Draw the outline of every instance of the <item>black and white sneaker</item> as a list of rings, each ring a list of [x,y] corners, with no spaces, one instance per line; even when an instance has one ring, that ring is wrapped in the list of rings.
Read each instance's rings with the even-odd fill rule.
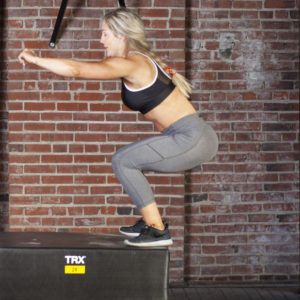
[[[169,246],[173,244],[168,228],[168,224],[167,223],[164,230],[159,230],[155,228],[150,226],[146,226],[142,231],[140,235],[130,240],[125,240],[124,242],[126,245],[138,247],[154,247]]]
[[[146,226],[145,222],[144,222],[142,218],[135,223],[135,225],[126,227],[120,227],[119,232],[129,237],[135,237],[139,236],[141,232]]]

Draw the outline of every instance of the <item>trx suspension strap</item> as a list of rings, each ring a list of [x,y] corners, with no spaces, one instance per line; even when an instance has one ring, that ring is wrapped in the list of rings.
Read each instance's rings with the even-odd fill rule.
[[[126,7],[125,2],[125,0],[119,0],[119,3],[120,7]]]
[[[56,43],[56,41],[60,26],[64,16],[65,11],[67,6],[68,0],[62,0],[61,4],[57,17],[55,25],[51,38],[49,45],[52,48],[54,48]],[[125,2],[125,0],[119,0],[119,3],[120,7],[126,7]]]
[[[49,45],[52,48],[54,48],[61,23],[65,12],[68,1],[69,0],[62,0],[61,4],[57,17],[54,29],[52,35]]]

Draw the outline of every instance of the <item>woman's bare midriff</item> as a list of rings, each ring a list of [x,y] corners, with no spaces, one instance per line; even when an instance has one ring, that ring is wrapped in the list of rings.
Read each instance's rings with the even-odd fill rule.
[[[158,130],[162,131],[167,128],[175,122],[185,116],[196,113],[195,109],[186,97],[180,92],[178,88],[175,88],[171,94],[161,103],[153,109],[144,115],[146,119],[152,121]]]

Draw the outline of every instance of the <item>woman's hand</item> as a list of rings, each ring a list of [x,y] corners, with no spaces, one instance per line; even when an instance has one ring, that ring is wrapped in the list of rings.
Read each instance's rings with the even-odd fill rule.
[[[36,60],[37,56],[34,51],[28,49],[24,49],[20,54],[18,57],[19,61],[24,65],[27,63],[34,64],[36,63]]]

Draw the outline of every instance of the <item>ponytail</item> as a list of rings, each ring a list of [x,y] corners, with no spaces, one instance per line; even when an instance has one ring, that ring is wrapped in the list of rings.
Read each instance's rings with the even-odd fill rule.
[[[192,91],[191,85],[190,84],[185,77],[178,73],[168,66],[164,69],[168,74],[169,74],[172,79],[173,84],[178,87],[181,92],[188,98],[189,98]]]

